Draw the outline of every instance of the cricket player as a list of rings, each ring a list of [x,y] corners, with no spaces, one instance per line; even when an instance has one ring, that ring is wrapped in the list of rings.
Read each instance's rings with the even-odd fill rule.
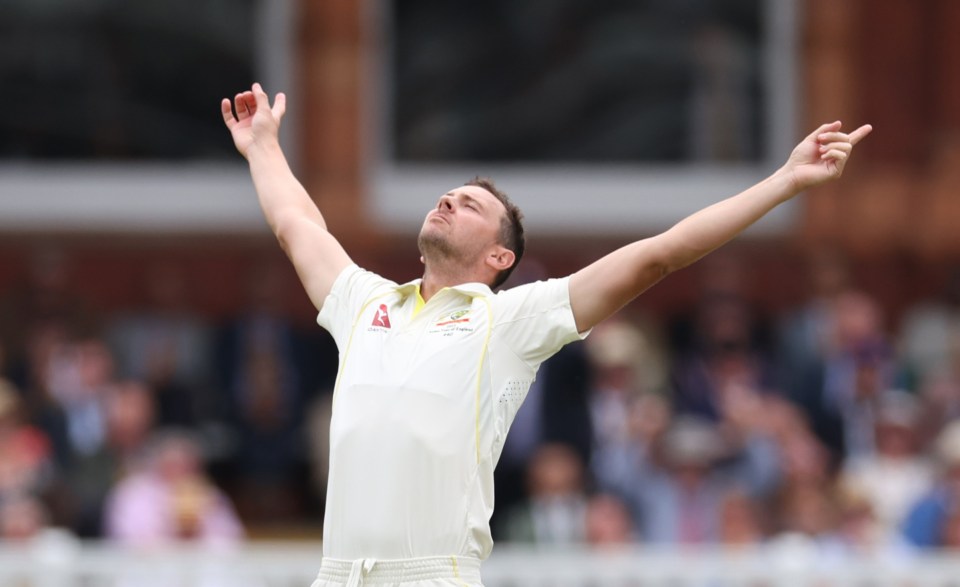
[[[424,270],[422,278],[399,284],[356,266],[329,230],[320,211],[290,170],[277,140],[286,97],[278,93],[273,103],[258,83],[222,103],[222,115],[239,152],[246,158],[264,215],[319,312],[317,322],[334,336],[340,355],[330,430],[330,464],[321,568],[314,587],[354,585],[481,586],[480,565],[493,548],[489,523],[494,504],[493,473],[511,423],[541,363],[566,344],[576,340],[668,274],[690,264],[730,240],[776,206],[807,189],[840,176],[855,145],[873,129],[867,124],[847,135],[838,121],[821,126],[797,145],[784,166],[753,187],[691,215],[662,234],[628,244],[567,277],[533,283],[494,293],[523,255],[524,241],[520,210],[488,180],[474,180],[443,193],[425,217],[418,239]]]

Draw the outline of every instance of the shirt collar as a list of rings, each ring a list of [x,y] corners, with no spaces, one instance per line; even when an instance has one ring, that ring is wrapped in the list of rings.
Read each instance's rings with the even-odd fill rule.
[[[477,282],[471,282],[448,287],[441,290],[442,291],[447,289],[455,291],[465,296],[470,297],[492,296],[493,292],[489,286],[485,284]],[[411,295],[415,293],[423,280],[418,278],[397,286],[396,291],[404,296]]]

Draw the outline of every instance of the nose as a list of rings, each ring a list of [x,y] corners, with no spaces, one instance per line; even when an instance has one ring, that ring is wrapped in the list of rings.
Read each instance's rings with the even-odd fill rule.
[[[449,212],[454,210],[453,202],[453,198],[448,195],[443,195],[440,199],[438,203],[438,210],[446,211]]]

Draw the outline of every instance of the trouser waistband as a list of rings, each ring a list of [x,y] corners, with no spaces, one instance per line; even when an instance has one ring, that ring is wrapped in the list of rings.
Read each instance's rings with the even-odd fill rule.
[[[344,583],[349,587],[357,587],[368,584],[387,583],[397,583],[437,579],[453,579],[476,584],[480,584],[480,562],[477,558],[456,556],[439,556],[404,559],[365,559],[347,560],[323,558],[318,578],[323,580]]]

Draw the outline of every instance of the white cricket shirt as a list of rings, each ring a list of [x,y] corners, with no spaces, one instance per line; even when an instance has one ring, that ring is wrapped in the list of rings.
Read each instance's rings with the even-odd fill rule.
[[[487,558],[493,545],[488,524],[494,505],[493,473],[509,427],[541,363],[569,342],[580,339],[569,303],[568,278],[532,283],[494,294],[487,285],[472,283],[441,290],[424,305],[419,297],[419,280],[401,285],[352,265],[339,274],[316,321],[331,333],[340,351],[340,366],[334,393],[330,437],[330,460],[323,540],[324,556],[339,559],[396,559],[451,555]]]

